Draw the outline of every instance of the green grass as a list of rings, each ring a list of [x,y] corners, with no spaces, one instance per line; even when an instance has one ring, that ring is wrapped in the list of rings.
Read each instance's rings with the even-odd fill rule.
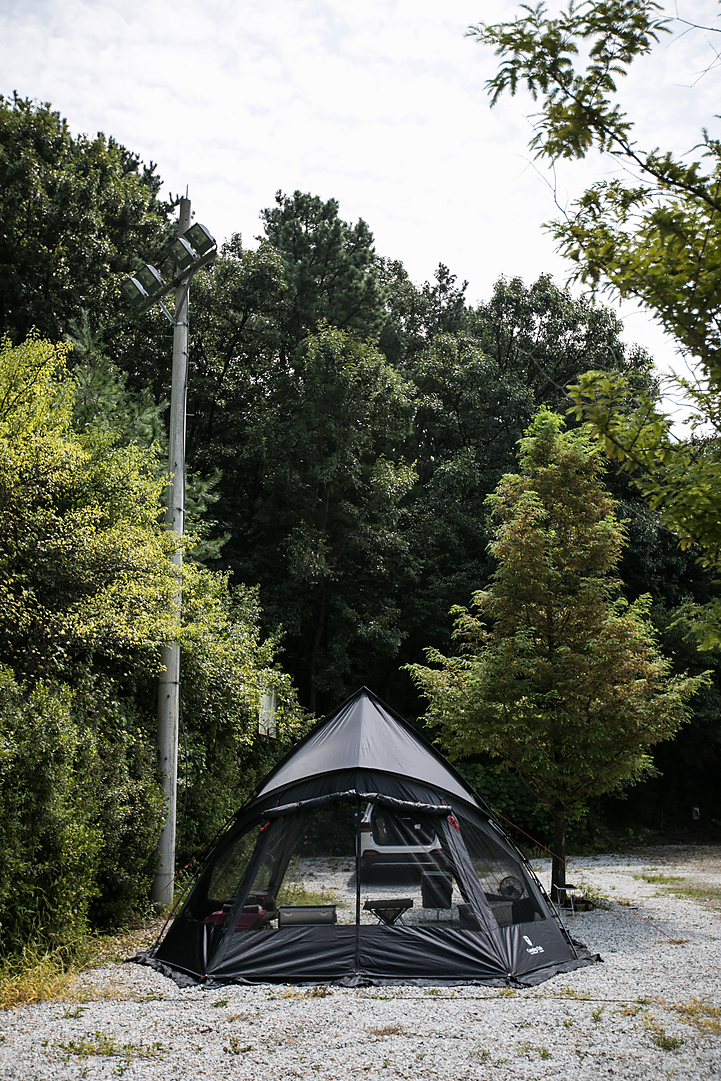
[[[569,986],[565,988],[561,989],[560,993],[562,996],[578,1000],[589,1000],[591,996],[585,993],[577,991]]]
[[[632,876],[637,880],[642,880],[648,883],[669,887],[671,892],[679,897],[684,897],[698,902],[714,909],[721,909],[721,885],[702,883],[682,876],[659,873],[643,873]],[[621,904],[623,899],[618,899]]]
[[[683,1039],[670,1036],[664,1032],[660,1031],[652,1035],[653,1043],[663,1050],[670,1051],[677,1051],[684,1043]]]
[[[551,1052],[545,1047],[538,1047],[534,1046],[529,1043],[522,1043],[517,1050],[517,1054],[519,1057],[524,1056],[531,1057],[536,1054],[542,1059],[550,1059],[552,1056]]]
[[[301,882],[296,881],[284,882],[278,894],[277,905],[311,905],[334,904],[340,907],[346,907],[345,902],[339,899],[335,891],[326,889],[318,891],[309,889]]]
[[[644,1018],[644,1024],[650,1032],[652,1042],[659,1048],[665,1051],[676,1051],[683,1045],[685,1041],[679,1037],[675,1037],[668,1034],[658,1022],[652,1017]]]
[[[225,1053],[238,1055],[252,1050],[252,1045],[248,1044],[246,1045],[242,1045],[239,1039],[234,1036],[230,1036],[229,1045],[225,1045],[223,1049]]]
[[[713,885],[702,883],[687,882],[684,886],[675,888],[673,891],[676,895],[697,901],[706,906],[716,910],[721,909],[721,885]]]
[[[101,965],[122,960],[150,946],[155,940],[162,924],[155,920],[145,925],[113,935],[89,935],[77,941],[70,947],[51,948],[38,944],[28,945],[20,957],[8,959],[0,963],[0,1011],[46,1001],[84,1002],[94,998],[117,997],[138,997],[132,994],[124,993],[119,988],[105,987],[101,992],[90,984],[78,985],[77,977]]]
[[[27,948],[20,958],[5,961],[0,969],[0,1009],[6,1010],[34,1003],[73,998],[74,984],[78,976],[94,963],[94,957],[64,949],[45,949],[36,946]]]
[[[680,876],[665,875],[661,873],[655,874],[649,874],[644,873],[632,876],[636,880],[642,880],[650,884],[670,884],[684,881],[684,877]]]
[[[134,1058],[149,1058],[159,1054],[165,1050],[161,1044],[157,1043],[148,1046],[129,1044],[119,1044],[111,1034],[98,1031],[91,1036],[82,1038],[77,1041],[58,1042],[54,1045],[63,1052],[63,1060],[66,1064],[72,1057],[86,1058],[100,1056],[122,1057],[127,1059]]]

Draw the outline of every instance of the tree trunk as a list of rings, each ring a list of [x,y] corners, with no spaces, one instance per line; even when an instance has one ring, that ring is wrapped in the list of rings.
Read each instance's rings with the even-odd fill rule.
[[[551,898],[557,905],[565,905],[567,899],[566,890],[566,842],[567,820],[565,811],[556,811],[555,816],[552,873],[552,881]]]

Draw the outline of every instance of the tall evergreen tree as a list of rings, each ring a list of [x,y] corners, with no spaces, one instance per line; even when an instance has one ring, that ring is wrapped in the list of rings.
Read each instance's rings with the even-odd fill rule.
[[[384,299],[371,231],[362,218],[353,226],[338,217],[338,203],[334,198],[324,202],[319,197],[297,191],[290,197],[279,191],[276,196],[276,205],[261,212],[267,239],[282,256],[287,286],[280,315],[281,359],[287,360],[323,322],[365,338],[377,336],[384,319]]]
[[[543,407],[521,441],[520,474],[505,476],[490,499],[495,525],[490,549],[499,564],[488,589],[474,595],[475,614],[458,608],[457,636],[465,645],[465,656],[449,658],[432,649],[428,656],[439,668],[414,667],[413,674],[430,701],[427,722],[440,727],[447,746],[456,756],[487,752],[511,769],[555,814],[553,881],[555,899],[565,900],[566,829],[569,818],[581,815],[588,799],[646,775],[653,768],[649,750],[655,743],[671,738],[690,715],[687,702],[707,677],[670,676],[670,663],[658,653],[644,598],[630,606],[618,596],[620,584],[614,575],[623,545],[623,529],[614,514],[614,503],[602,484],[603,458],[582,432],[564,432],[562,419]]]

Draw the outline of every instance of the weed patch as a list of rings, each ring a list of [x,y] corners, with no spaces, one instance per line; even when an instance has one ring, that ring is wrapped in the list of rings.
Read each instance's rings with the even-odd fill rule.
[[[224,1046],[223,1050],[226,1053],[238,1055],[252,1050],[252,1045],[242,1045],[239,1039],[234,1036],[230,1036],[229,1045]]]
[[[5,963],[0,970],[0,1009],[6,1010],[30,1004],[67,998],[77,976],[84,970],[85,966],[65,950],[43,951],[28,947],[18,961]]]
[[[669,887],[670,891],[677,896],[693,900],[715,909],[721,908],[721,886],[716,884],[703,883],[681,876],[661,874],[642,873],[633,877],[638,880],[642,880],[650,884],[656,884]],[[619,903],[626,903],[623,899],[619,899]]]
[[[635,1017],[644,1007],[639,1004],[632,1004],[630,1005],[619,1009],[615,1012],[623,1016]]]
[[[721,886],[702,883],[687,882],[684,886],[672,890],[678,896],[693,900],[713,909],[717,909],[721,908]]]
[[[670,1036],[661,1030],[652,1035],[652,1040],[656,1046],[667,1051],[677,1051],[684,1043],[683,1039]]]
[[[667,1051],[676,1051],[683,1045],[685,1041],[678,1037],[674,1037],[666,1033],[664,1029],[657,1023],[653,1017],[644,1018],[644,1023],[650,1031],[652,1042],[661,1049]]]
[[[311,905],[334,904],[338,907],[346,907],[345,902],[337,896],[336,890],[322,889],[318,891],[307,889],[303,883],[291,881],[283,884],[277,899],[277,905]]]
[[[96,997],[135,997],[123,992],[123,988],[99,990],[88,985],[81,988],[74,986],[78,976],[103,964],[120,961],[153,943],[162,925],[156,920],[150,923],[116,935],[87,936],[75,942],[72,947],[47,948],[36,944],[26,947],[19,958],[9,959],[0,965],[0,1011],[46,1001],[68,1000],[74,1001]],[[159,994],[148,997],[163,998]]]
[[[119,1044],[112,1035],[102,1032],[95,1032],[93,1036],[83,1038],[78,1041],[59,1042],[54,1045],[63,1053],[63,1060],[66,1064],[73,1057],[84,1058],[105,1056],[128,1058],[149,1058],[162,1053],[166,1050],[159,1042],[149,1046],[129,1044]]]
[[[326,985],[318,985],[307,989],[297,991],[292,989],[278,993],[270,993],[266,996],[271,1000],[276,1000],[282,998],[321,998],[329,996],[333,993]]]
[[[73,1008],[68,1007],[63,1012],[62,1017],[65,1019],[80,1019],[87,1009],[88,1006],[78,1005]]]
[[[687,1004],[668,1004],[668,1008],[672,1009],[679,1014],[683,1021],[693,1026],[701,1033],[711,1035],[721,1035],[721,1008],[713,1006],[700,1000],[692,998]]]
[[[650,884],[670,884],[684,881],[683,876],[675,876],[660,874],[643,874],[633,876],[635,880],[642,880]]]
[[[552,1056],[551,1052],[546,1048],[533,1046],[529,1043],[522,1043],[517,1050],[517,1055],[520,1057],[524,1056],[531,1058],[536,1054],[542,1059],[550,1059]]]

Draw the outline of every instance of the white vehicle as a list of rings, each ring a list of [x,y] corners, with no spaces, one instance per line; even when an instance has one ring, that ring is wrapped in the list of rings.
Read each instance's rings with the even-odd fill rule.
[[[432,824],[426,818],[405,812],[400,814],[384,806],[368,803],[362,816],[360,826],[360,851],[361,873],[374,869],[397,867],[407,870],[416,865],[421,870],[444,870],[448,865]]]

